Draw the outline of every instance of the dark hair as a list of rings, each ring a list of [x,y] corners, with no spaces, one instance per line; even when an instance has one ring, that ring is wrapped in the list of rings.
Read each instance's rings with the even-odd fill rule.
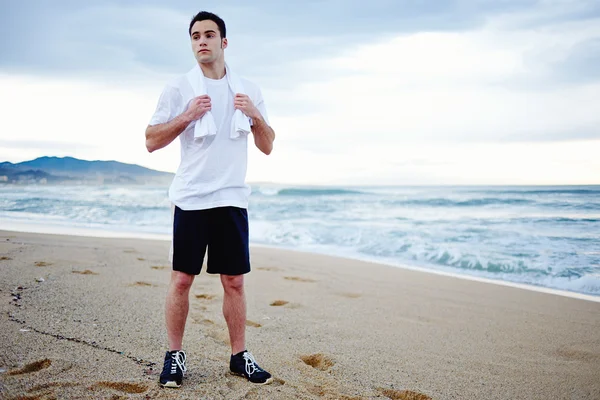
[[[216,23],[220,32],[222,38],[226,38],[226,29],[225,22],[218,16],[216,14],[205,11],[200,11],[191,21],[189,27],[189,35],[191,35],[192,26],[197,22],[205,20],[210,20]]]

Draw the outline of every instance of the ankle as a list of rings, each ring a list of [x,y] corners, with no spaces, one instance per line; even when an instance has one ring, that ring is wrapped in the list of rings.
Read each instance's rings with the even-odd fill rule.
[[[247,352],[247,349],[243,349],[245,350],[240,351],[236,353],[237,352],[232,352],[232,357],[235,357],[240,356],[244,353]]]

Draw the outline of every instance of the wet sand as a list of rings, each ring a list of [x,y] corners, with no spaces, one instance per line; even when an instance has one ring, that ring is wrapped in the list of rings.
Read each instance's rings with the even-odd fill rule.
[[[202,273],[193,284],[184,347],[188,356],[188,374],[181,389],[162,389],[157,383],[166,347],[163,305],[170,273],[168,259],[169,243],[165,241],[82,237],[0,231],[0,320],[0,398],[13,399],[395,399],[600,399],[600,303],[596,302],[333,257],[257,247],[251,249],[253,270],[246,279],[248,309],[247,344],[261,366],[272,372],[276,380],[269,386],[257,386],[228,373],[229,344],[225,322],[221,314],[222,290],[218,277]]]

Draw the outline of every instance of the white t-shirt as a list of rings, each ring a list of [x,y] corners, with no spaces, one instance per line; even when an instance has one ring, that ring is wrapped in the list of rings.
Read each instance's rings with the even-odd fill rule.
[[[245,182],[247,167],[247,147],[248,139],[245,134],[236,139],[230,138],[231,123],[235,110],[233,104],[234,94],[228,85],[227,77],[217,80],[205,78],[207,93],[211,99],[212,112],[217,130],[217,135],[194,138],[195,120],[179,135],[181,150],[181,162],[169,190],[170,201],[183,210],[197,210],[228,206],[247,208],[250,188]],[[187,109],[188,103],[195,96],[187,78],[183,75],[166,85],[161,95],[155,112],[149,124],[154,125],[168,122],[182,113]],[[243,88],[268,124],[268,119],[265,105],[260,89],[254,83],[242,78]]]

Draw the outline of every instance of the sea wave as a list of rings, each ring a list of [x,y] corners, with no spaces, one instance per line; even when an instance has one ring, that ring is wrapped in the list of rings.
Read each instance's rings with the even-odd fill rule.
[[[429,199],[415,199],[393,200],[390,202],[396,205],[418,206],[431,207],[480,207],[494,205],[519,205],[534,204],[535,200],[525,199],[503,198],[486,198],[462,200],[456,200],[445,198],[433,198]]]
[[[363,195],[368,193],[363,191],[347,189],[325,188],[262,188],[253,188],[253,192],[261,195],[270,196],[294,196],[299,197],[306,196],[304,197],[321,196],[333,196],[356,195]]]
[[[310,187],[261,185],[253,187],[249,208],[250,238],[252,243],[361,259],[400,266],[414,266],[434,271],[441,271],[600,295],[600,254],[597,249],[600,238],[600,203],[588,192],[600,193],[600,188],[575,188],[542,190],[538,188],[518,190],[510,188],[477,189],[393,187]],[[171,206],[164,187],[96,187],[20,186],[0,185],[0,229],[12,223],[118,231],[126,231],[167,235],[172,231]]]

